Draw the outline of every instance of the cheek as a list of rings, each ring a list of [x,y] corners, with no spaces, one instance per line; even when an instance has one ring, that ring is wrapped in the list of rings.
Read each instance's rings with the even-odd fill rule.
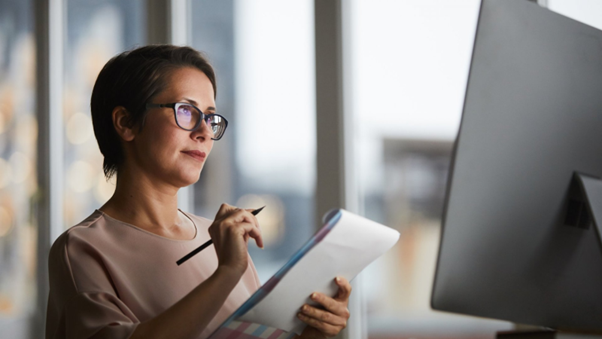
[[[207,144],[208,144],[207,151],[208,156],[211,152],[215,141],[211,140],[209,140]]]
[[[182,149],[182,145],[186,145],[186,135],[182,135],[185,133],[178,133],[178,131],[175,131],[171,133],[165,133],[161,136],[160,141],[161,145],[157,145],[161,150],[164,155],[168,157],[175,157],[179,154]]]
[[[149,128],[144,131],[144,137],[139,139],[140,143],[138,149],[150,157],[159,158],[158,161],[164,161],[169,159],[164,158],[176,152],[179,142],[178,135],[169,129],[163,128],[151,128],[155,126],[148,126]]]

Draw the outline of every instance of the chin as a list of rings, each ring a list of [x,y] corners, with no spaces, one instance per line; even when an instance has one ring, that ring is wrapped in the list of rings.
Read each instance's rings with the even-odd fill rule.
[[[201,170],[195,171],[191,171],[184,173],[179,173],[180,183],[178,186],[182,187],[186,187],[195,184],[200,178]]]

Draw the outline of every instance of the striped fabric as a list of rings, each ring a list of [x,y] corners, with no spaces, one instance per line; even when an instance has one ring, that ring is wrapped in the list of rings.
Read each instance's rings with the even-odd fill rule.
[[[293,338],[296,334],[286,332],[282,330],[267,326],[253,323],[236,321],[232,321],[227,324],[223,324],[216,332],[212,334],[211,338],[220,339],[288,339]]]

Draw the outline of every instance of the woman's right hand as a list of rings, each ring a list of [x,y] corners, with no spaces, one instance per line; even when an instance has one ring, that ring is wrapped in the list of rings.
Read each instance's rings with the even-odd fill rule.
[[[209,228],[209,232],[214,244],[220,267],[229,268],[233,269],[237,274],[242,275],[247,268],[248,264],[248,251],[247,246],[249,237],[255,239],[256,244],[263,249],[263,242],[261,232],[256,217],[248,210],[240,209],[226,204],[222,204],[212,224]]]
[[[254,238],[258,246],[263,247],[263,242],[257,220],[249,210],[243,210],[224,204],[220,208],[213,223],[209,228],[209,232],[214,244],[219,263],[219,269],[179,301],[158,315],[139,324],[130,338],[198,338],[219,311],[238,282],[248,266],[248,259],[247,244],[249,238]]]

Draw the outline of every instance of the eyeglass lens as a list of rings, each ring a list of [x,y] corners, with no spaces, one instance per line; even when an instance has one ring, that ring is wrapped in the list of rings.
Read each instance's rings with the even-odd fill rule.
[[[194,107],[190,105],[184,104],[176,104],[176,118],[179,126],[187,130],[191,130],[195,128],[199,122],[201,114],[201,112]],[[205,122],[211,133],[213,138],[220,138],[223,133],[225,129],[225,122],[222,117],[217,115],[207,114],[205,117]]]
[[[180,126],[185,129],[190,129],[194,128],[198,121],[200,117],[200,113],[191,106],[189,105],[176,105],[176,115],[177,121]]]

